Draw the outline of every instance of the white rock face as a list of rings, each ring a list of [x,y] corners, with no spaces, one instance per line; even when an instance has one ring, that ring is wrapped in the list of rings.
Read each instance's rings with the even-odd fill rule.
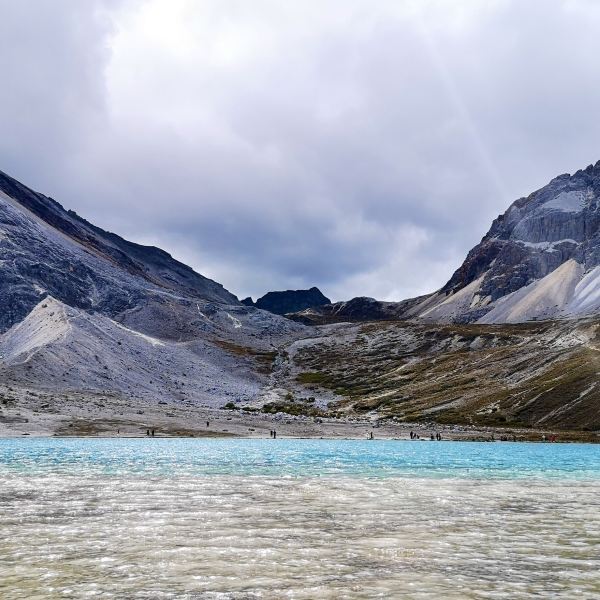
[[[481,302],[481,298],[479,292],[484,276],[482,276],[457,292],[449,296],[438,304],[418,314],[418,316],[423,320],[434,322],[447,322],[469,310],[475,305]]]
[[[566,311],[567,313],[575,315],[582,315],[600,312],[600,266],[597,266],[585,274],[576,285],[573,295]]]
[[[31,359],[39,349],[58,342],[68,335],[70,328],[66,306],[52,298],[46,298],[36,306],[27,318],[16,325],[0,339],[0,353],[5,364],[14,364],[19,361],[26,362]]]
[[[585,206],[586,197],[586,193],[578,190],[572,191],[562,192],[542,204],[542,209],[553,209],[565,212],[579,212],[583,210]]]
[[[573,260],[569,260],[547,276],[528,285],[498,300],[495,304],[494,308],[479,320],[480,323],[516,323],[533,320],[556,318],[567,314],[567,310],[574,298],[576,288],[584,276],[584,267]]]

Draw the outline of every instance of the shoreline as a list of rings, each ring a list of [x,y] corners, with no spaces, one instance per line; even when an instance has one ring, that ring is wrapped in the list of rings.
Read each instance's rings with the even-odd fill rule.
[[[270,431],[277,431],[277,439],[330,439],[367,440],[372,434],[374,439],[410,440],[410,431],[414,432],[424,441],[431,441],[429,436],[439,433],[444,441],[504,441],[527,441],[542,442],[555,436],[558,443],[571,442],[600,443],[600,431],[586,431],[515,427],[482,426],[466,424],[440,424],[432,421],[402,422],[382,418],[375,414],[362,416],[324,417],[230,410],[199,405],[141,401],[133,398],[127,399],[127,403],[119,396],[83,394],[54,398],[51,404],[46,398],[23,398],[20,402],[2,406],[0,412],[0,438],[50,437],[145,438],[147,431],[155,430],[155,437],[168,438],[270,439]]]
[[[318,423],[309,418],[275,419],[268,415],[252,415],[252,419],[242,416],[234,421],[233,417],[212,414],[203,416],[203,427],[198,423],[177,423],[155,420],[141,423],[136,421],[108,419],[71,419],[61,420],[57,427],[44,427],[39,423],[10,423],[0,422],[0,439],[34,438],[79,439],[89,438],[104,439],[224,439],[253,440],[272,439],[270,431],[277,431],[276,440],[387,441],[437,442],[435,436],[439,433],[442,441],[500,443],[600,443],[600,432],[563,431],[528,428],[498,428],[482,427],[460,424],[453,425],[428,423],[394,424],[375,424],[367,420],[320,419]],[[412,431],[419,437],[413,439],[409,436]]]
[[[547,440],[522,438],[516,440],[486,439],[474,437],[450,438],[444,438],[440,440],[432,440],[424,438],[415,440],[409,438],[399,437],[366,438],[358,437],[332,437],[318,436],[309,437],[291,436],[278,436],[276,440],[289,441],[337,441],[410,442],[431,442],[486,443],[516,443],[539,444],[582,444],[593,445],[600,444],[600,440],[586,439],[567,439]],[[208,435],[202,436],[186,435],[157,435],[153,436],[136,435],[32,435],[23,434],[19,435],[0,435],[0,440],[31,439],[49,439],[66,440],[70,439],[79,440],[89,439],[112,440],[121,439],[125,440],[146,439],[176,440],[181,439],[210,440],[241,440],[256,441],[270,439],[262,437],[240,436],[235,435],[225,436]]]

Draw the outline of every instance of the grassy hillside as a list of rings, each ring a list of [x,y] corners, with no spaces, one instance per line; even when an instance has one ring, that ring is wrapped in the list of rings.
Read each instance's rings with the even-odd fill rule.
[[[500,426],[529,426],[587,430],[600,430],[600,352],[597,335],[598,321],[545,322],[516,325],[455,325],[441,326],[393,322],[381,322],[347,326],[345,330],[327,334],[304,343],[291,353],[291,373],[297,383],[313,391],[332,390],[338,399],[330,405],[330,411],[346,413],[366,413],[372,411],[407,421],[428,419],[444,423],[465,423]]]

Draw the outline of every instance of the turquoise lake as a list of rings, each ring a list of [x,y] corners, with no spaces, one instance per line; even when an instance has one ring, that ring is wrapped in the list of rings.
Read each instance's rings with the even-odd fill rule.
[[[0,598],[332,598],[600,598],[600,446],[581,444],[484,443],[385,441],[157,439],[31,439],[0,439]]]
[[[115,439],[71,438],[55,439],[35,438],[30,440],[14,439],[0,440],[0,468],[5,472],[50,474],[54,472],[81,476],[102,474],[180,476],[234,475],[253,476],[342,476],[453,478],[549,478],[600,479],[600,445],[589,444],[437,442],[421,441],[292,440],[170,439]]]

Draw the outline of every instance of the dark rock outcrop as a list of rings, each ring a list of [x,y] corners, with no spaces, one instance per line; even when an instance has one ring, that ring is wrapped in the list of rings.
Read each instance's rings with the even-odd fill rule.
[[[280,315],[285,315],[289,313],[294,313],[315,307],[330,304],[331,302],[317,287],[313,287],[307,290],[297,290],[277,291],[269,292],[260,298],[254,303],[251,298],[246,298],[241,302],[247,306],[253,306]]]
[[[306,325],[319,325],[342,322],[385,321],[390,321],[402,319],[407,307],[419,299],[413,299],[402,302],[384,302],[368,297],[357,297],[350,300],[310,308],[287,315],[291,319]]]

